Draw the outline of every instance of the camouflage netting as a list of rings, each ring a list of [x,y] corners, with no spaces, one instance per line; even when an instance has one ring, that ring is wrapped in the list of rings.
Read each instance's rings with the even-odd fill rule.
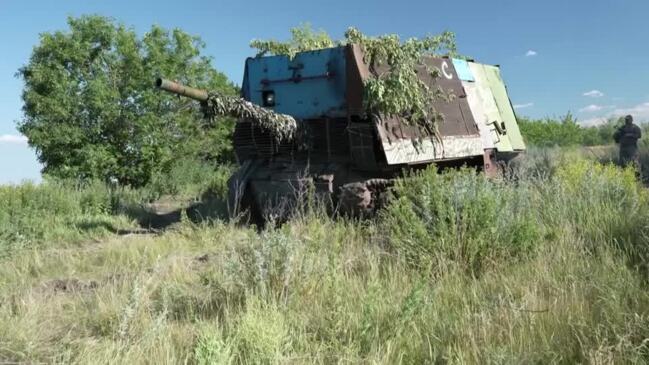
[[[284,114],[277,113],[254,104],[241,98],[226,96],[215,93],[210,93],[206,102],[203,103],[203,110],[207,118],[211,119],[218,116],[227,115],[237,118],[248,119],[258,126],[271,132],[278,140],[291,139],[293,138],[297,129],[297,121],[291,116]]]

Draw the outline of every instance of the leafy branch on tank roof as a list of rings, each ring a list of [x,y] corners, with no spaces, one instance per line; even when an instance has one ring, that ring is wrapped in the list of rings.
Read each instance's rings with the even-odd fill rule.
[[[455,56],[456,52],[455,37],[452,32],[445,32],[439,35],[426,37],[421,39],[411,38],[403,42],[398,35],[386,35],[375,37],[368,37],[352,26],[345,34],[346,42],[350,44],[357,44],[363,49],[365,62],[368,66],[372,76],[365,81],[365,102],[367,111],[374,114],[403,117],[409,122],[426,128],[430,132],[436,134],[436,123],[442,116],[434,109],[433,102],[439,99],[447,99],[451,97],[438,87],[434,87],[425,83],[418,74],[418,70],[422,69],[434,79],[438,77],[440,72],[437,68],[431,68],[422,61],[427,56],[439,56],[444,55]]]
[[[258,50],[256,57],[268,55],[286,55],[292,58],[298,53],[301,52],[326,48],[334,47],[336,44],[324,30],[314,31],[309,23],[305,23],[298,27],[291,28],[290,32],[292,36],[290,41],[286,42],[282,42],[274,40],[252,40],[249,46]]]
[[[440,71],[436,68],[431,68],[422,61],[429,56],[445,56],[458,57],[454,33],[447,31],[435,36],[428,36],[420,39],[410,38],[402,42],[398,35],[391,34],[374,37],[367,36],[354,27],[349,27],[343,40],[333,41],[327,33],[321,30],[315,31],[307,24],[291,29],[292,38],[288,42],[253,40],[249,46],[258,50],[257,56],[270,55],[286,55],[292,58],[300,52],[351,44],[357,44],[362,48],[365,62],[372,76],[365,80],[364,94],[365,108],[368,115],[379,115],[402,118],[410,124],[425,128],[430,134],[437,135],[437,122],[442,117],[433,106],[435,100],[447,100],[454,97],[439,88],[422,81],[418,73],[423,71],[429,74],[432,79],[438,78]]]

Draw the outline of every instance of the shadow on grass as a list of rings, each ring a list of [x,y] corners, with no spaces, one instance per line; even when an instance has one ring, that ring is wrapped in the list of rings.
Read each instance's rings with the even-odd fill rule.
[[[194,223],[201,223],[206,221],[221,220],[225,220],[229,219],[227,204],[222,198],[213,193],[207,192],[201,196],[201,200],[188,205],[178,203],[173,206],[166,205],[162,207],[156,204],[148,205],[135,205],[125,206],[121,208],[121,212],[136,220],[142,229],[148,232],[152,232],[164,230],[177,223],[181,222],[184,212],[188,220]]]
[[[115,225],[112,221],[105,219],[91,219],[89,220],[85,220],[81,222],[76,223],[75,226],[79,230],[87,232],[100,231],[106,231],[118,235],[147,234],[155,232],[155,229],[141,227],[129,228],[120,228]]]

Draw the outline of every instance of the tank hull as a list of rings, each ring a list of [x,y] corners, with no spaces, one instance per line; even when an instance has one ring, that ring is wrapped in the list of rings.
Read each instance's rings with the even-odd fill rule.
[[[309,204],[317,202],[331,214],[352,217],[366,217],[374,215],[386,202],[395,179],[405,177],[411,172],[427,168],[431,164],[404,165],[380,172],[363,170],[352,165],[339,162],[331,162],[319,159],[307,160],[275,159],[251,159],[243,162],[240,169],[228,181],[230,214],[234,216],[245,214],[255,223],[262,224],[268,221],[280,222],[286,220],[297,211],[302,211]],[[492,166],[491,172],[497,174],[498,162],[493,155],[485,155],[470,159],[465,158],[435,162],[436,167],[441,170],[466,166],[484,170],[489,174],[488,167]]]

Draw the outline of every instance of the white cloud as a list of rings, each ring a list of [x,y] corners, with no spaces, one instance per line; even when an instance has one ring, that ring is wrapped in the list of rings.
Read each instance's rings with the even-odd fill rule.
[[[599,105],[592,104],[580,109],[579,108],[579,112],[585,113],[583,112],[589,113],[596,112],[602,110],[604,107],[600,105]]]
[[[529,102],[531,103],[517,104],[513,105],[514,109],[521,109],[528,108],[534,106],[534,103]]]
[[[615,108],[615,109],[607,113],[587,119],[580,121],[580,124],[586,126],[601,124],[605,122],[609,119],[615,119],[620,118],[626,115],[632,115],[636,123],[645,123],[649,122],[649,101],[633,106],[625,108],[616,108],[613,106],[608,106],[608,108]]]
[[[528,50],[525,55],[527,57],[532,57],[537,55],[538,53],[536,51],[532,50]]]
[[[20,135],[4,134],[5,135],[0,135],[0,144],[27,144],[27,138],[24,136]]]
[[[613,109],[617,107],[614,105],[602,105],[592,104],[580,109],[579,108],[579,112],[584,113],[592,113],[600,111],[606,109]]]
[[[579,124],[583,126],[594,126],[598,125],[603,124],[609,119],[605,117],[594,117],[596,118],[591,118],[579,121]]]
[[[604,93],[598,90],[594,89],[583,93],[583,96],[595,98],[603,97],[604,95]]]
[[[631,114],[633,117],[635,122],[649,122],[649,101],[648,101],[629,108],[619,108],[614,110],[610,115],[614,117],[619,117]]]

